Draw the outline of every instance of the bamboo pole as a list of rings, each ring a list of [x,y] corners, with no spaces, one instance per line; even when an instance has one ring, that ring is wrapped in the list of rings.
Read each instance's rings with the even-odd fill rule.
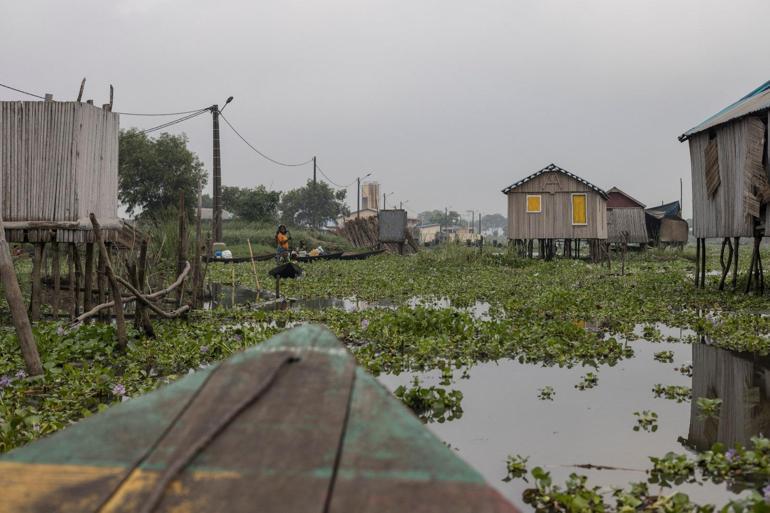
[[[25,308],[23,298],[15,272],[9,246],[5,238],[5,231],[4,226],[0,217],[0,279],[2,283],[5,297],[10,309],[12,320],[18,337],[23,358],[29,375],[43,375],[43,369],[32,331],[30,321]]]
[[[42,292],[41,273],[43,261],[44,242],[38,242],[34,248],[33,265],[32,269],[31,280],[30,317],[31,321],[40,321],[40,316],[41,298]]]
[[[180,274],[187,260],[187,217],[185,207],[185,200],[184,191],[179,191],[179,203],[178,207],[179,211],[179,234],[177,266],[177,274]],[[177,288],[177,307],[180,307],[183,301],[184,295],[184,287]]]
[[[259,293],[260,289],[260,285],[259,281],[255,263],[254,256],[250,239],[247,238],[247,241],[249,249],[251,265],[254,276],[257,293]]]
[[[127,347],[127,338],[124,314],[121,294],[116,277],[115,277],[109,255],[103,239],[98,221],[95,215],[92,212],[89,216],[93,227],[94,237],[99,248],[100,255],[102,255],[107,278],[109,282],[113,298],[116,321],[116,328],[119,348],[124,349]]]
[[[93,243],[86,243],[85,256],[85,275],[84,280],[83,303],[83,310],[87,311],[91,309],[92,301],[93,277]]]

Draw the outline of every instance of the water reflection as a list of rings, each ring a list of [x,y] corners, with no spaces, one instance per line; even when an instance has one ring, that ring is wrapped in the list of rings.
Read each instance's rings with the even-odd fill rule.
[[[770,435],[770,357],[757,355],[750,353],[739,353],[717,348],[705,343],[692,345],[693,376],[692,381],[692,399],[688,439],[688,443],[699,450],[709,449],[717,441],[729,446],[740,444],[746,446],[752,437],[761,434]],[[703,418],[696,404],[699,397],[712,399],[717,398],[722,400],[719,418]]]

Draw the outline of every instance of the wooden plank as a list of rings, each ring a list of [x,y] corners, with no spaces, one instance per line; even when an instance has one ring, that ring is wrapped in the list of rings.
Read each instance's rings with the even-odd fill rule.
[[[717,139],[711,139],[707,145],[705,151],[705,179],[707,192],[709,197],[713,197],[718,189],[721,182],[719,171],[719,160]]]

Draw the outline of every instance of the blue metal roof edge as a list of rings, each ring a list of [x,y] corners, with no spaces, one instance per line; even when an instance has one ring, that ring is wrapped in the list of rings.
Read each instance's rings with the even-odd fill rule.
[[[684,142],[692,136],[704,130],[699,128],[707,125],[710,121],[735,108],[747,100],[761,93],[770,89],[770,81],[767,81],[746,95],[735,102],[722,109],[694,127],[688,130],[683,134],[678,137],[679,141]]]

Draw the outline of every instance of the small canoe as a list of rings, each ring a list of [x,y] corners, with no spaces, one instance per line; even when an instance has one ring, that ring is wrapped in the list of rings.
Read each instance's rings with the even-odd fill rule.
[[[371,376],[357,366],[353,357],[329,330],[306,324],[143,396],[126,401],[0,458],[0,513],[164,512],[293,513],[307,512],[362,513],[449,512],[514,513],[518,511],[434,435],[414,415]]]
[[[327,253],[315,256],[298,256],[293,259],[299,262],[306,263],[315,261],[326,260],[330,260],[339,259],[343,254],[343,252],[335,252],[333,253]]]
[[[338,259],[345,260],[362,260],[370,257],[384,253],[384,248],[379,250],[374,250],[365,252],[351,253],[343,253]]]
[[[229,259],[218,257],[205,257],[204,255],[203,260],[213,263],[242,263],[251,261],[251,257],[234,257]],[[270,253],[266,254],[254,255],[254,261],[268,261],[275,258],[276,254],[274,253]]]

